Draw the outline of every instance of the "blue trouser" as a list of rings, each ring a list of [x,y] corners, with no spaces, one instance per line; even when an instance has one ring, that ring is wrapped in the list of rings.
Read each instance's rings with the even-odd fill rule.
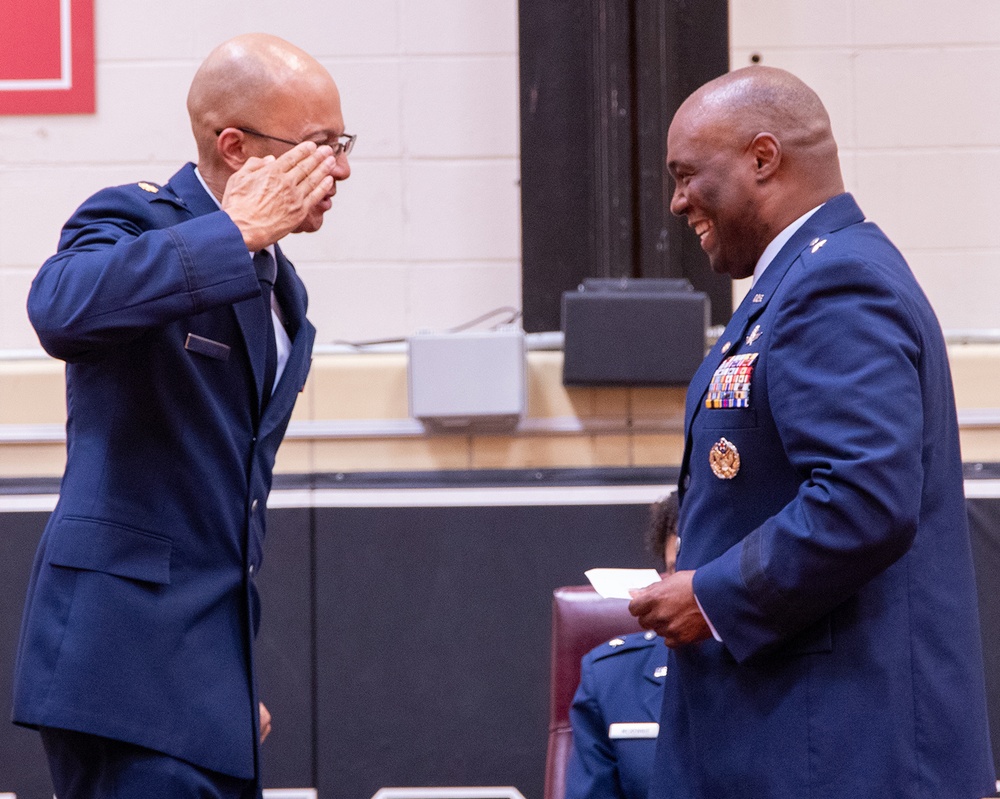
[[[236,778],[199,768],[187,762],[132,744],[89,734],[54,728],[40,728],[57,799],[256,799],[259,795],[255,781]]]

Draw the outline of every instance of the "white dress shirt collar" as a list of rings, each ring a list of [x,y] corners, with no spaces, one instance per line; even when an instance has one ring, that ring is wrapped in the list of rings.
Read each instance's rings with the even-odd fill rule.
[[[814,213],[824,205],[820,204],[798,218],[781,231],[767,246],[759,258],[754,270],[751,286],[757,282],[765,270],[784,246],[790,239]]]

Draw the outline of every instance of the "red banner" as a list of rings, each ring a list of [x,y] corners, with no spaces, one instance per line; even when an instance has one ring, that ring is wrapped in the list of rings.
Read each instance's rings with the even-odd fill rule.
[[[93,113],[95,109],[93,0],[0,0],[0,31],[4,43],[0,47],[0,114],[48,114]]]

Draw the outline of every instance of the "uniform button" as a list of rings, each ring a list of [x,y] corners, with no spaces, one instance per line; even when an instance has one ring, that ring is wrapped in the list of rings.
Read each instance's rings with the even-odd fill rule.
[[[258,500],[254,499],[251,504],[251,513],[255,513],[257,509],[258,505]]]
[[[250,576],[252,577],[254,574],[255,568],[253,564],[250,564],[248,570]]]

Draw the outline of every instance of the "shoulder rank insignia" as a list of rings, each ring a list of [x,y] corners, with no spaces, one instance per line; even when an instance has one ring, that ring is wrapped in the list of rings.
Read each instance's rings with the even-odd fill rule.
[[[142,181],[137,184],[139,188],[147,192],[155,194],[159,192],[159,187],[154,184]]]
[[[815,254],[817,251],[827,243],[826,239],[815,238],[810,244],[811,249],[811,253]]]
[[[709,452],[709,462],[711,470],[717,478],[726,480],[734,478],[738,474],[740,467],[740,456],[736,446],[722,436],[711,448]]]
[[[654,674],[654,678],[661,678],[666,676],[668,672],[668,666],[660,666],[655,669]]]
[[[621,638],[614,638],[608,642],[608,645],[614,648],[620,646],[624,645],[626,642]]]

